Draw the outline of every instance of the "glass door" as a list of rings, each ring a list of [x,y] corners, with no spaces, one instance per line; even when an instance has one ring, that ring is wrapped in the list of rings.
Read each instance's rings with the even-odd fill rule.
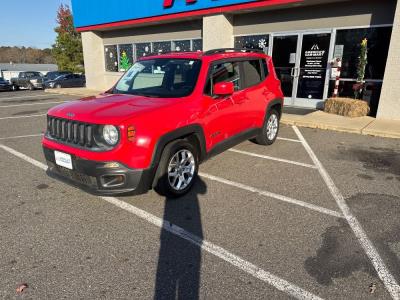
[[[294,89],[297,84],[296,69],[299,37],[296,33],[291,35],[274,35],[273,40],[273,45],[272,56],[278,78],[280,79],[281,83],[282,90],[285,97],[285,105],[293,105],[294,93]]]
[[[322,104],[324,97],[324,93],[327,88],[326,83],[328,72],[328,60],[330,48],[331,37],[331,33],[324,33],[308,34],[302,34],[301,43],[301,54],[298,68],[296,65],[297,89],[294,101],[295,106],[310,107],[317,108],[321,102]]]

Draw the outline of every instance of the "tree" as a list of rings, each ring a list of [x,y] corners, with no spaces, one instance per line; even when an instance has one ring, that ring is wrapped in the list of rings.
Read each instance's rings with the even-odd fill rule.
[[[58,66],[59,70],[75,72],[84,72],[83,51],[82,46],[81,35],[75,29],[73,23],[73,19],[70,8],[66,5],[61,5],[58,10],[56,19],[58,26],[54,29],[57,34],[56,42],[53,46],[52,50],[52,54]]]
[[[120,71],[127,71],[132,65],[125,51],[123,51],[120,59]]]

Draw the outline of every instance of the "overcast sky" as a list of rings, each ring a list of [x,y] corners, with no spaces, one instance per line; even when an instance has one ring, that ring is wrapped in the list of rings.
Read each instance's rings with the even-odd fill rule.
[[[70,5],[70,0],[38,0],[34,1],[30,0],[17,0],[19,1],[0,0],[0,46],[21,46],[43,48],[51,47],[55,40],[55,35],[54,28],[56,25],[56,12],[61,3]]]

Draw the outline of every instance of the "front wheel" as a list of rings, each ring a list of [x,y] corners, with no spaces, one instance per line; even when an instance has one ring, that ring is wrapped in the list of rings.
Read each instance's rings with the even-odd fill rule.
[[[161,195],[171,198],[176,198],[184,195],[190,190],[193,185],[198,172],[198,152],[192,144],[185,140],[177,140],[167,145],[164,150],[160,160],[158,174],[158,180],[155,189]]]
[[[14,91],[18,91],[19,89],[19,87],[17,85],[13,84],[12,87],[13,92]]]
[[[272,145],[275,141],[278,135],[279,131],[279,113],[274,109],[273,109],[268,112],[267,117],[264,123],[261,133],[256,137],[254,141],[258,144],[263,145]]]
[[[31,83],[30,85],[29,83],[28,88],[30,91],[34,91],[35,89],[35,88]]]

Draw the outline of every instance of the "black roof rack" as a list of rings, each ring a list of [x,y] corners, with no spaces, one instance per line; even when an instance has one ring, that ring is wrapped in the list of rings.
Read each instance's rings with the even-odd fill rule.
[[[146,53],[146,55],[142,57],[152,56],[167,55],[171,54],[175,54],[178,53],[176,54],[183,53],[181,54],[188,53],[196,53],[200,51],[168,51],[164,52],[154,52]]]
[[[219,49],[215,49],[209,50],[203,53],[204,56],[216,54],[220,53],[233,52],[245,52],[245,53],[249,52],[265,54],[263,50],[259,49],[241,48],[221,48]]]

